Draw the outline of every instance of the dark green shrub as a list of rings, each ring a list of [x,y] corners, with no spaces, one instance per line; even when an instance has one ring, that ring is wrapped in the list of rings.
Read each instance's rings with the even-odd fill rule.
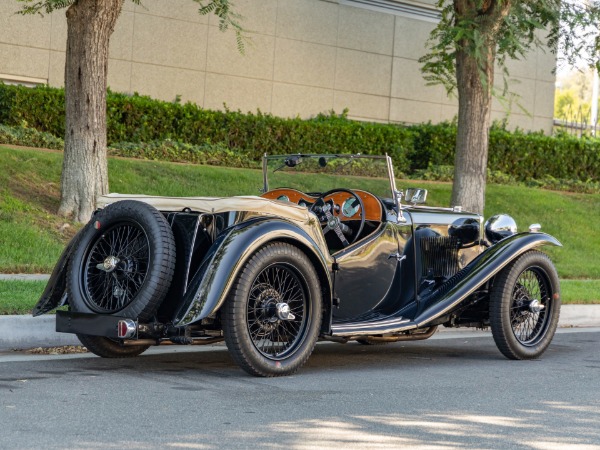
[[[161,161],[185,162],[218,166],[224,166],[246,168],[260,168],[260,161],[251,159],[247,153],[233,151],[222,144],[214,144],[196,145],[167,140],[162,141],[153,141],[146,143],[135,143],[125,142],[112,144],[109,150],[109,155]]]
[[[11,86],[0,83],[0,124],[32,128],[58,136],[63,137],[65,126],[65,113],[64,90],[43,86],[39,86],[33,89],[21,86]]]
[[[547,136],[540,133],[525,133],[521,131],[509,132],[505,130],[492,130],[490,134],[490,146],[488,167],[512,175],[519,180],[526,181],[531,178],[540,179],[547,176],[563,179],[597,180],[600,172],[600,140],[588,137],[578,138],[562,134],[555,137]]]
[[[431,166],[454,165],[454,159],[456,136],[456,125],[448,123],[443,123],[434,125],[429,123],[410,127],[414,135],[414,146],[409,150],[408,155],[410,162],[410,170],[413,171],[426,169]]]
[[[244,114],[234,111],[208,111],[190,103],[165,102],[138,95],[128,95],[109,92],[107,99],[108,143],[129,154],[147,158],[240,165],[243,160],[258,161],[263,153],[276,154],[299,153],[342,153],[389,154],[393,159],[398,172],[406,174],[422,173],[432,177],[442,177],[438,169],[431,171],[432,167],[453,165],[456,134],[456,124],[450,123],[417,125],[408,127],[348,120],[346,114],[322,114],[310,120],[278,118],[261,112]],[[566,135],[551,137],[539,133],[509,132],[500,125],[491,128],[488,165],[491,175],[496,173],[518,181],[539,180],[549,177],[559,180],[577,180],[583,183],[597,182],[600,169],[600,139],[587,137],[580,139]],[[46,87],[28,88],[0,84],[0,123],[18,127],[28,127],[57,136],[64,135],[64,90]]]
[[[64,147],[64,140],[46,132],[41,132],[33,128],[17,127],[12,127],[0,124],[0,144],[17,145],[40,148],[46,148],[58,150],[62,150]]]

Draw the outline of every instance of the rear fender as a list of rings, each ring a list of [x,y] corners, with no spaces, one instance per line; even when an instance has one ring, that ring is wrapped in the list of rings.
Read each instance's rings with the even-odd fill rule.
[[[326,280],[326,286],[322,286],[324,292],[331,297],[332,279],[328,269],[333,261],[329,255],[323,250],[307,232],[290,222],[279,219],[258,219],[238,224],[219,237],[213,244],[202,264],[192,279],[180,306],[173,320],[175,326],[185,326],[207,317],[216,312],[223,304],[239,272],[248,259],[261,247],[272,241],[285,241],[297,246],[302,249],[313,262],[321,280]],[[328,299],[324,298],[324,304],[328,303]]]
[[[72,254],[75,250],[82,235],[87,226],[85,226],[76,234],[63,251],[57,263],[54,268],[46,287],[39,300],[31,312],[34,317],[44,314],[58,307],[62,306],[67,302],[66,291],[66,282],[68,267]]]
[[[558,240],[546,233],[521,233],[504,239],[484,251],[460,271],[431,293],[425,295],[419,299],[419,312],[414,321],[418,327],[422,327],[435,319],[444,315],[451,311],[470,295],[476,291],[516,258],[528,251],[543,245],[563,246]]]

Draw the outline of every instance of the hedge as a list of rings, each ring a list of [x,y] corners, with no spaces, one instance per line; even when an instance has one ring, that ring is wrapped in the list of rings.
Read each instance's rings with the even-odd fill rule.
[[[520,181],[550,177],[561,179],[576,179],[582,181],[598,181],[600,170],[600,139],[588,137],[579,138],[564,134],[552,136],[532,132],[526,133],[520,130],[510,132],[503,128],[495,126],[490,131],[489,154],[488,168],[511,176]],[[436,125],[427,124],[410,127],[414,134],[414,145],[409,154],[411,165],[410,173],[420,169],[426,169],[432,166],[452,165],[454,161],[454,148],[456,136],[456,125],[444,123]]]
[[[62,150],[64,147],[64,143],[63,139],[46,132],[40,132],[34,128],[18,127],[13,127],[0,124],[0,144],[18,145],[22,146],[38,148],[45,148],[58,150]]]
[[[236,159],[236,153],[257,161],[263,153],[336,153],[391,154],[398,170],[408,175],[437,166],[453,165],[456,126],[450,123],[407,126],[352,121],[347,119],[345,114],[322,114],[310,120],[280,118],[259,112],[244,114],[238,111],[213,111],[203,109],[191,103],[165,102],[138,95],[128,95],[109,92],[107,98],[108,145],[124,147],[124,153],[140,153],[133,144],[124,145],[119,143],[145,143],[146,149],[142,153],[161,154],[154,149],[165,146],[150,143],[169,141],[179,143],[168,147],[168,152],[187,151],[185,145],[193,146],[194,152],[217,148],[216,157],[224,152],[228,159]],[[578,180],[584,182],[597,181],[600,170],[600,139],[571,137],[567,135],[548,136],[538,133],[510,132],[500,127],[493,127],[490,134],[489,170],[502,173],[519,181],[548,178]],[[55,136],[64,136],[64,90],[47,87],[28,88],[0,84],[0,122],[9,126],[30,127]],[[199,161],[215,159],[210,155],[204,156],[198,154],[193,157]]]

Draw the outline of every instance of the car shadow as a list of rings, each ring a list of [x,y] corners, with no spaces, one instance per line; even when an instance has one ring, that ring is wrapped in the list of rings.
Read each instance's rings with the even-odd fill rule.
[[[497,349],[490,335],[489,337],[441,339],[423,341],[390,343],[382,345],[363,345],[356,342],[341,344],[330,342],[319,342],[305,366],[298,372],[318,374],[324,371],[356,371],[392,369],[397,370],[423,370],[435,367],[442,371],[458,366],[475,363],[479,365],[492,365],[510,363]],[[74,366],[70,372],[82,371],[100,376],[105,372],[124,371],[129,373],[163,375],[221,377],[249,377],[235,363],[224,344],[199,347],[155,347],[139,357],[123,359],[110,359],[100,358],[90,354],[75,359],[47,361],[63,366],[63,370],[43,370],[43,374],[64,372],[64,365]],[[560,358],[560,354],[572,352],[572,346],[553,343],[542,359]]]

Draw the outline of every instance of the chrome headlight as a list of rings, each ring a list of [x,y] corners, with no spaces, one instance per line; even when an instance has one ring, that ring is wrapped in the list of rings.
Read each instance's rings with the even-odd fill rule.
[[[479,219],[468,217],[470,218],[461,218],[456,220],[449,226],[448,231],[449,236],[457,238],[461,246],[472,244],[480,239],[480,223]]]
[[[487,220],[484,226],[486,238],[489,242],[493,244],[505,238],[517,233],[517,225],[515,221],[511,216],[504,214],[495,215]]]

